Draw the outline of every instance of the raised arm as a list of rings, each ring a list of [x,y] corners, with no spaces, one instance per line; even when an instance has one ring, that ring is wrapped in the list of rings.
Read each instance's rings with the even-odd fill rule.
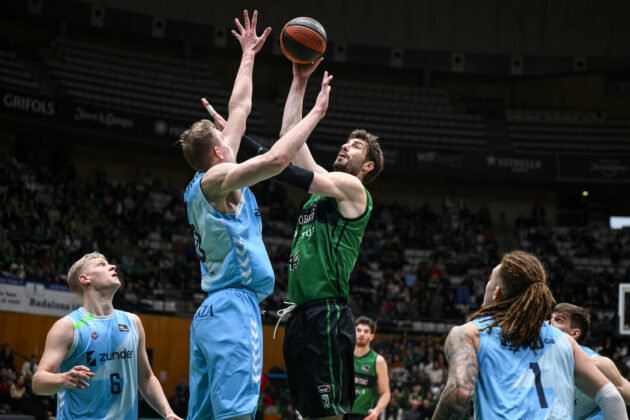
[[[321,58],[310,64],[293,64],[293,79],[285,105],[284,110],[280,135],[281,137],[300,121],[302,117],[303,107],[303,102],[308,80],[310,76],[321,62],[324,58]],[[326,170],[318,165],[317,165],[306,143],[296,154],[293,158],[292,162],[296,165],[316,172],[326,172]]]
[[[146,340],[144,328],[138,316],[134,314],[133,317],[136,323],[139,336],[137,353],[138,355],[138,389],[148,403],[154,409],[163,417],[168,420],[183,420],[175,414],[171,408],[165,395],[161,385],[153,373],[148,358],[146,351]]]
[[[256,28],[258,12],[254,11],[251,24],[249,18],[248,11],[244,10],[244,21],[243,26],[236,17],[235,22],[239,32],[232,30],[232,33],[237,39],[241,45],[243,51],[240,66],[234,84],[228,107],[229,112],[228,117],[223,133],[224,139],[227,141],[235,156],[238,151],[241,138],[245,131],[247,118],[251,110],[253,85],[252,78],[255,55],[259,52],[272,28],[267,27],[259,38],[256,34]]]
[[[623,377],[612,360],[607,357],[600,356],[593,359],[592,360],[595,365],[617,389],[627,405],[630,404],[630,382]]]
[[[360,216],[365,210],[367,203],[367,194],[361,182],[356,176],[343,172],[334,171],[325,173],[315,172],[312,182],[309,189],[309,193],[322,195],[327,197],[331,197],[336,199],[341,214],[347,218],[354,218]]]
[[[594,399],[601,409],[604,420],[620,420],[627,419],[626,408],[623,399],[617,390],[600,371],[586,354],[569,335],[565,333],[565,337],[570,341],[573,351],[575,371],[575,386],[590,398]]]
[[[320,120],[324,117],[328,104],[330,89],[329,83],[333,78],[325,72],[322,82],[322,88],[317,98],[316,104],[306,117],[290,130],[272,146],[269,152],[253,157],[240,164],[232,163],[222,163],[211,168],[204,176],[201,183],[204,193],[209,199],[224,195],[229,192],[246,186],[250,186],[280,173],[289,163],[296,152],[305,142],[312,131]]]
[[[469,323],[458,327],[454,327],[450,332],[445,343],[445,354],[449,364],[449,372],[447,381],[432,420],[441,420],[446,419],[453,420],[462,419],[474,394],[478,375],[478,362],[477,353],[474,346],[474,337],[477,332],[476,327]]]
[[[53,326],[50,330],[47,336],[44,352],[37,370],[32,380],[32,388],[34,393],[40,395],[53,395],[63,388],[72,388],[81,390],[89,386],[88,380],[95,375],[85,366],[81,365],[75,366],[68,372],[57,373],[73,342],[74,336],[74,329],[72,321],[68,318],[60,318]]]

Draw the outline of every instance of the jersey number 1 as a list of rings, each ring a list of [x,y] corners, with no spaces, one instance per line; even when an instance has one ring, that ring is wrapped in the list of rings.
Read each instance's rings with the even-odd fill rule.
[[[530,367],[535,375],[535,385],[539,400],[541,408],[548,408],[548,406],[541,381],[541,371],[539,366],[537,362],[533,362],[535,363],[530,363]]]

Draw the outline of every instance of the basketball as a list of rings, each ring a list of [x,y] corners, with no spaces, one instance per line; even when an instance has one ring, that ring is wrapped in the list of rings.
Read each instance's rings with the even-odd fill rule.
[[[288,22],[282,30],[280,41],[281,49],[284,55],[290,60],[295,63],[302,64],[310,63],[322,56],[325,51],[327,43],[327,38],[326,33],[322,25],[314,19],[307,17],[298,17]]]

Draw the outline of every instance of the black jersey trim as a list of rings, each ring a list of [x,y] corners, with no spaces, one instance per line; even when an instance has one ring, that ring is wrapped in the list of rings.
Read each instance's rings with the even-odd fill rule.
[[[340,218],[348,222],[353,222],[358,221],[365,217],[368,212],[369,205],[371,200],[371,197],[368,191],[364,185],[364,189],[366,193],[366,203],[364,211],[358,216],[353,218],[350,218],[343,216],[338,207],[338,205],[336,199],[332,198],[331,198],[334,202],[335,206],[334,204],[335,209],[340,216]]]
[[[337,242],[334,247],[333,252],[333,253],[337,253],[339,245],[345,231],[345,230],[349,223],[347,220],[343,225],[339,234]],[[338,264],[339,263],[335,264],[336,276],[337,290],[340,295],[341,293],[341,288],[340,281],[339,276],[340,278],[339,272],[340,272]]]

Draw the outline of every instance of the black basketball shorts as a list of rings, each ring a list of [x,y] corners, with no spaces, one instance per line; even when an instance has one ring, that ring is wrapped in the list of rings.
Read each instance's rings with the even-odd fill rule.
[[[290,391],[294,405],[303,417],[314,418],[342,415],[350,413],[355,398],[354,377],[354,350],[356,338],[354,319],[350,309],[339,299],[322,299],[297,306],[292,312],[286,327],[283,349]]]

